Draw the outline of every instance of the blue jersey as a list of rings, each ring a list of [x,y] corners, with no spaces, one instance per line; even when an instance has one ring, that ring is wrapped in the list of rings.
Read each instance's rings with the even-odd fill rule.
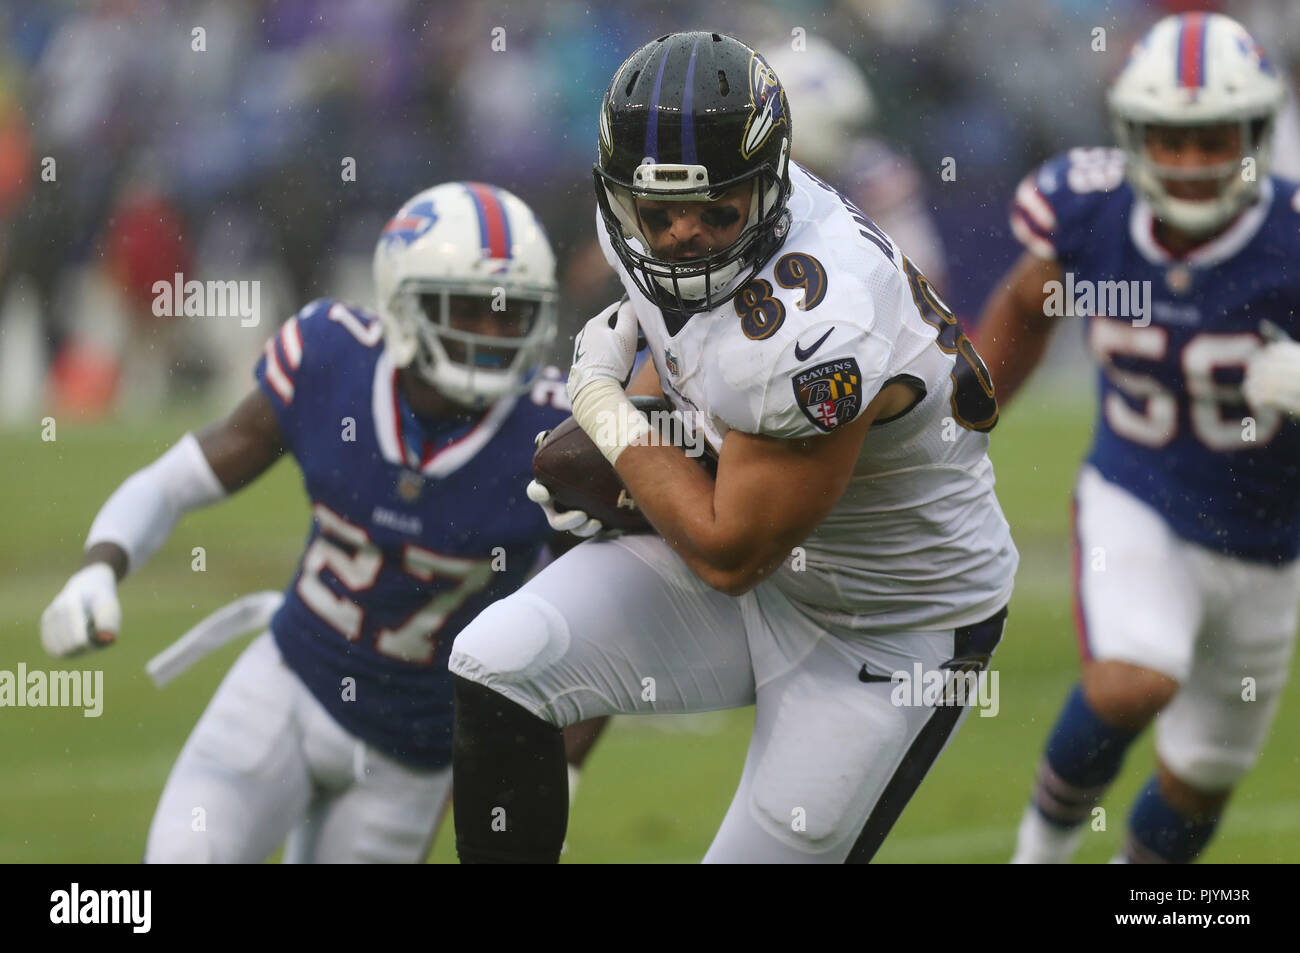
[[[448,657],[454,636],[488,604],[520,587],[551,532],[541,509],[526,498],[535,433],[558,425],[569,413],[562,375],[552,367],[538,375],[529,394],[499,402],[479,421],[426,422],[412,413],[398,387],[396,370],[383,347],[380,320],[367,312],[325,299],[308,304],[268,342],[254,375],[273,406],[287,447],[300,466],[313,513],[305,550],[270,629],[285,660],[341,726],[380,750],[416,768],[436,768],[450,763],[453,713]]]
[[[1060,261],[1065,281],[1048,295],[1048,312],[1057,304],[1082,317],[1088,346],[1099,366],[1099,412],[1089,461],[1102,475],[1156,509],[1178,536],[1215,551],[1255,562],[1280,563],[1300,556],[1300,423],[1275,410],[1250,411],[1240,393],[1245,365],[1262,344],[1260,321],[1269,320],[1294,337],[1300,337],[1300,199],[1296,184],[1273,178],[1262,183],[1260,200],[1240,215],[1222,234],[1176,259],[1157,242],[1150,204],[1138,198],[1124,177],[1124,154],[1113,149],[1076,149],[1049,162],[1019,185],[1012,213],[1013,231],[1033,253]]]

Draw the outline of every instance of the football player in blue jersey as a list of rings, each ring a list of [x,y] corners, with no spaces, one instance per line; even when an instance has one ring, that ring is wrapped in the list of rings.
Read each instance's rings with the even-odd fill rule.
[[[288,451],[300,466],[312,508],[311,530],[299,566],[265,632],[239,657],[192,733],[169,777],[149,832],[146,861],[256,862],[284,843],[287,862],[419,862],[426,854],[449,796],[453,708],[447,658],[453,636],[486,605],[517,588],[537,564],[553,530],[523,491],[530,478],[534,435],[566,418],[570,410],[559,371],[537,367],[556,331],[554,257],[540,222],[523,202],[505,190],[470,181],[428,188],[408,201],[386,225],[373,258],[378,314],[328,299],[311,302],[279,329],[255,369],[257,386],[226,419],[184,437],[158,460],[129,478],[106,502],[90,529],[83,565],[41,616],[42,644],[62,657],[114,641],[121,622],[116,583],[145,564],[186,511],[219,501],[258,477]],[[593,739],[586,725],[574,761]]]
[[[1233,788],[1254,763],[1276,709],[1294,644],[1300,598],[1300,421],[1300,297],[1300,201],[1295,184],[1269,176],[1270,139],[1284,87],[1251,36],[1237,22],[1221,15],[1194,13],[1162,19],[1137,46],[1108,96],[1120,149],[1076,149],[1044,166],[1018,186],[1012,214],[1012,228],[1027,250],[989,301],[976,340],[1005,403],[1038,364],[1058,314],[1077,313],[1099,371],[1099,411],[1095,438],[1075,488],[1075,613],[1083,672],[1051,731],[1019,832],[1014,862],[1068,861],[1132,742],[1154,719],[1157,766],[1133,806],[1118,861],[1189,862],[1205,849]]]

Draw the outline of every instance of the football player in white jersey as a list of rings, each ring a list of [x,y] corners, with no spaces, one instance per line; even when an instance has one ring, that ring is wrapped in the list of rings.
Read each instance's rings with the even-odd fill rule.
[[[520,198],[482,182],[455,182],[425,190],[406,202],[384,229],[374,255],[378,313],[322,298],[305,306],[269,340],[255,373],[257,385],[229,416],[191,435],[118,487],[91,525],[83,563],[41,617],[41,642],[51,654],[65,656],[112,644],[121,628],[116,583],[154,555],[184,512],[220,501],[261,475],[287,453],[299,464],[313,509],[308,545],[283,598],[244,600],[203,623],[214,633],[229,617],[247,628],[267,628],[240,656],[195,727],[170,774],[147,837],[146,862],[260,862],[285,841],[285,862],[421,862],[430,847],[451,788],[452,693],[446,662],[452,637],[482,606],[519,586],[554,532],[523,493],[531,472],[531,436],[567,418],[568,403],[559,373],[537,367],[556,328],[554,258],[541,224]],[[572,760],[579,764],[600,726],[584,725],[570,731]],[[196,660],[187,639],[176,645],[185,663]],[[351,433],[340,438],[339,420],[352,420]]]
[[[791,120],[782,84],[760,55],[733,37],[683,32],[648,43],[619,67],[601,103],[595,180],[602,244],[628,295],[588,322],[577,339],[569,386],[575,418],[615,468],[658,533],[586,542],[559,559],[514,595],[487,609],[457,637],[450,662],[457,693],[455,817],[461,862],[556,862],[566,831],[562,727],[602,713],[691,712],[756,705],[755,732],[736,795],[704,860],[712,862],[863,862],[869,860],[974,701],[971,693],[1001,636],[1018,557],[994,493],[987,434],[998,414],[986,371],[948,310],[896,243],[840,195],[789,160]],[[700,428],[717,460],[716,479],[677,446],[656,445],[626,393],[661,394]],[[556,513],[544,486],[529,491],[560,526],[581,523],[586,514]],[[652,357],[627,392],[640,328]]]

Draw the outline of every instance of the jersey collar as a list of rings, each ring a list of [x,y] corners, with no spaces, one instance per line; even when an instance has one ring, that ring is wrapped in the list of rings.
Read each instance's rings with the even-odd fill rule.
[[[511,394],[497,402],[466,434],[438,449],[421,462],[409,459],[400,434],[400,412],[396,401],[397,369],[385,350],[376,361],[372,390],[372,409],[376,434],[381,454],[389,463],[415,470],[428,477],[444,478],[469,462],[499,431],[513,409],[519,396]]]
[[[1261,186],[1259,199],[1238,217],[1222,234],[1196,247],[1183,258],[1175,258],[1154,238],[1154,216],[1150,205],[1145,198],[1137,197],[1130,218],[1130,237],[1144,258],[1153,264],[1162,265],[1177,263],[1204,268],[1215,266],[1235,257],[1258,232],[1270,210],[1274,195],[1272,179],[1265,179]]]

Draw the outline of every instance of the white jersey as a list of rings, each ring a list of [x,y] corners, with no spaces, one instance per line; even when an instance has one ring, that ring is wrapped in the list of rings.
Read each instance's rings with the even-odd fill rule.
[[[954,350],[973,352],[948,312],[894,242],[829,187],[791,162],[790,228],[779,250],[739,294],[713,311],[695,314],[671,337],[659,308],[641,294],[612,249],[601,220],[596,221],[602,248],[630,297],[667,398],[681,410],[694,410],[715,453],[730,430],[790,439],[821,435],[849,422],[889,383],[903,379],[925,390],[925,398],[903,415],[871,426],[849,486],[833,510],[770,581],[814,620],[824,625],[873,632],[952,628],[982,621],[1008,602],[1019,558],[996,498],[986,432],[997,416],[990,394],[980,390],[972,361]]]

